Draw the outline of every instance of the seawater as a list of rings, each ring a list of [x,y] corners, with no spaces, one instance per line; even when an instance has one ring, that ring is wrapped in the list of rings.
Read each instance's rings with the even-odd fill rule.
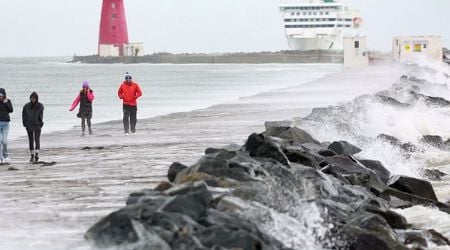
[[[13,101],[15,111],[12,115],[10,138],[15,138],[25,135],[25,131],[21,126],[21,109],[28,100],[32,91],[39,92],[40,100],[45,106],[44,121],[44,133],[61,130],[66,130],[79,125],[80,121],[76,116],[77,111],[69,112],[69,107],[79,91],[84,80],[88,80],[95,94],[93,122],[98,123],[122,119],[122,105],[117,96],[117,91],[124,78],[125,72],[129,72],[135,81],[140,84],[144,94],[139,100],[138,111],[138,118],[148,118],[176,112],[183,112],[201,108],[205,108],[212,105],[234,101],[241,97],[253,95],[260,92],[297,85],[317,79],[327,74],[339,71],[342,67],[331,64],[316,65],[308,64],[266,64],[256,65],[238,64],[172,65],[136,64],[132,65],[118,64],[98,64],[94,65],[65,63],[71,58],[23,58],[7,59],[0,59],[0,74],[3,78],[0,86],[6,89],[8,97]]]

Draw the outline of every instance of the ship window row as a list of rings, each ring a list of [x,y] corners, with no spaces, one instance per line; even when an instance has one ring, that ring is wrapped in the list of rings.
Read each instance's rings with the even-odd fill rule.
[[[331,28],[336,27],[336,25],[334,24],[318,24],[316,25],[285,25],[285,28]],[[344,27],[349,28],[352,26],[350,25],[337,25],[338,28],[339,27]]]
[[[302,15],[306,16],[307,15],[311,16],[312,15],[329,15],[329,12],[291,12],[291,14],[292,16],[297,15],[297,16]]]
[[[333,24],[319,24],[317,25],[285,25],[285,28],[331,28],[336,26]]]
[[[338,6],[305,6],[303,7],[281,7],[281,10],[324,10],[328,9],[337,10],[341,8]]]
[[[325,21],[352,21],[352,19],[333,18],[332,18],[302,18],[298,19],[285,19],[285,22],[304,22]]]

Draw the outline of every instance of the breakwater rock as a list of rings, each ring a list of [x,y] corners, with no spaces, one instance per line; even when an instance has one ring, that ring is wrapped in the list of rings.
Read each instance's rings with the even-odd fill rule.
[[[439,245],[448,245],[448,240],[436,231],[413,228],[405,218],[391,209],[423,205],[435,206],[450,214],[450,207],[446,204],[439,202],[429,182],[404,176],[393,176],[379,161],[359,158],[358,153],[362,150],[346,141],[340,141],[328,143],[320,142],[298,127],[268,127],[264,133],[250,135],[243,146],[232,145],[221,149],[212,148],[206,149],[205,156],[192,166],[175,163],[168,169],[168,181],[160,184],[157,188],[144,190],[130,194],[125,207],[103,218],[86,232],[85,238],[98,248],[141,249],[319,249],[417,249],[426,248],[429,242]]]

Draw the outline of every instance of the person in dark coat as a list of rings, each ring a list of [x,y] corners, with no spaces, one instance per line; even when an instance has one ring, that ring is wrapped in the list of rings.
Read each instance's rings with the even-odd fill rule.
[[[30,162],[38,162],[39,160],[40,140],[41,132],[43,125],[43,117],[44,107],[39,101],[38,93],[34,92],[30,96],[30,102],[24,105],[22,113],[22,119],[23,125],[26,129],[28,135],[29,143],[29,148],[31,155]]]
[[[91,125],[92,113],[93,112],[92,105],[94,98],[94,91],[89,87],[89,83],[85,80],[82,85],[82,89],[81,89],[79,94],[75,99],[69,111],[73,111],[80,103],[79,113],[77,115],[81,120],[82,136],[85,136],[86,123],[87,123],[89,132],[89,135],[92,135],[93,133]]]
[[[11,101],[7,98],[5,89],[4,88],[0,88],[0,160],[1,164],[5,163],[8,159],[8,145],[7,145],[9,130],[10,115],[13,111],[13,106]]]

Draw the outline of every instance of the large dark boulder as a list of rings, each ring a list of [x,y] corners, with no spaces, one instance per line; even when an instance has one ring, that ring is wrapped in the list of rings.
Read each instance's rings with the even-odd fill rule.
[[[101,220],[89,229],[85,235],[85,238],[89,241],[93,241],[96,247],[102,248],[106,248],[126,244],[135,243],[139,241],[139,237],[133,225],[133,218],[129,215],[129,210],[125,208],[116,212],[114,212],[109,215]]]
[[[361,250],[406,250],[407,248],[400,243],[399,240],[394,232],[383,217],[370,213],[364,212],[355,215],[352,219],[348,221],[343,230],[343,233],[348,237],[348,249]]]
[[[340,155],[353,155],[361,152],[362,150],[356,146],[346,141],[336,141],[332,143],[331,143],[328,148],[329,149],[335,152]]]
[[[195,173],[204,173],[212,176],[219,177],[224,177],[235,180],[244,182],[249,181],[253,181],[254,177],[247,167],[238,163],[233,163],[228,160],[217,158],[212,157],[207,155],[198,162],[184,172],[180,173],[180,179],[190,174]]]
[[[333,156],[336,154],[331,151],[327,151],[327,149],[315,144],[308,143],[308,144],[297,145],[289,146],[285,147],[283,152],[286,156],[290,162],[296,163],[315,168],[319,168],[319,163],[326,158],[321,154],[327,154]]]
[[[169,169],[167,175],[168,180],[171,182],[175,181],[177,174],[188,167],[180,163],[176,162],[169,167]]]
[[[386,168],[384,166],[380,161],[363,159],[361,160],[359,160],[365,167],[374,171],[380,178],[383,182],[383,183],[387,184],[391,175],[390,171]]]
[[[264,134],[265,136],[269,136],[276,137],[288,140],[289,141],[293,144],[297,144],[312,143],[320,145],[320,142],[316,140],[309,134],[305,131],[299,128],[295,127],[271,127],[266,130]]]
[[[289,161],[285,154],[284,154],[282,150],[281,145],[275,138],[271,138],[260,134],[253,134],[249,136],[249,137],[245,146],[245,150],[249,153],[251,157],[257,157],[268,158],[273,159],[287,166],[289,165]]]
[[[425,180],[422,180],[411,177],[397,175],[392,177],[389,181],[388,185],[392,188],[411,194],[421,197],[425,198],[432,201],[438,201],[435,193],[431,183]]]
[[[332,175],[344,182],[346,181],[352,185],[356,185],[363,186],[367,188],[371,191],[377,194],[383,192],[385,185],[374,171],[366,167],[353,157],[349,156],[332,156],[334,157],[329,157],[319,164],[322,168],[322,172]]]

